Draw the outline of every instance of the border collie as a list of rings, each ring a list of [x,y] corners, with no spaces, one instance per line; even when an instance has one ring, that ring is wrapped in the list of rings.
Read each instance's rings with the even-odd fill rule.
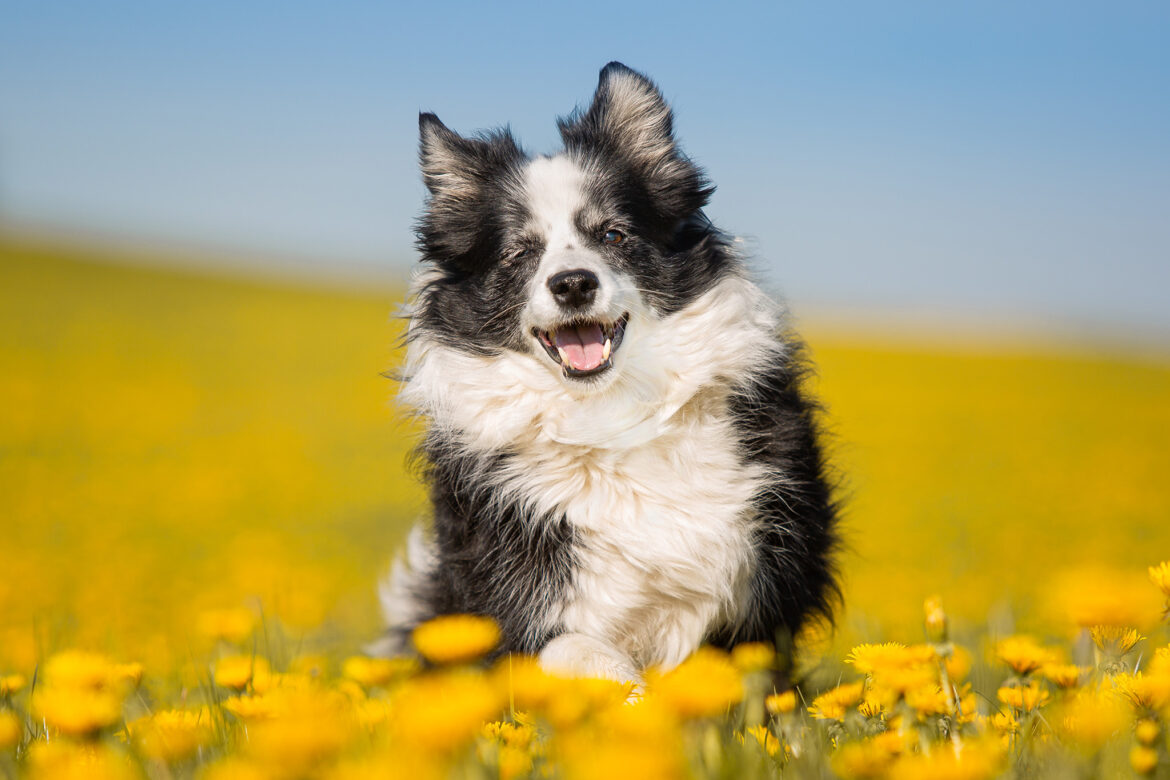
[[[673,134],[671,110],[651,80],[615,61],[604,68],[591,105],[557,121],[565,149],[553,156],[530,156],[506,130],[460,137],[431,113],[420,114],[422,176],[430,195],[416,231],[424,265],[412,291],[402,400],[426,421],[427,433],[418,453],[433,504],[433,529],[416,528],[382,592],[391,643],[403,647],[410,628],[440,613],[474,613],[493,617],[502,629],[501,651],[531,653],[551,672],[637,681],[646,666],[673,667],[705,642],[721,646],[794,634],[809,616],[827,616],[837,595],[832,563],[836,516],[815,426],[816,409],[805,394],[800,343],[787,330],[783,313],[752,281],[730,240],[701,211],[713,192],[702,171],[681,152]]]

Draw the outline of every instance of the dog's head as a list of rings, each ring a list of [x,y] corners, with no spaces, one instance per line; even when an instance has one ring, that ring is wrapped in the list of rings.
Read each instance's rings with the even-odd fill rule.
[[[565,150],[553,156],[529,157],[505,130],[467,138],[450,131],[433,113],[420,115],[421,167],[430,196],[418,227],[419,248],[431,267],[417,293],[414,326],[452,349],[491,356],[507,349],[532,356],[575,390],[588,391],[607,387],[623,369],[623,344],[640,337],[638,331],[684,307],[715,282],[728,262],[723,240],[700,211],[712,192],[700,170],[680,152],[673,134],[671,110],[652,81],[616,62],[603,68],[591,106],[558,121]]]

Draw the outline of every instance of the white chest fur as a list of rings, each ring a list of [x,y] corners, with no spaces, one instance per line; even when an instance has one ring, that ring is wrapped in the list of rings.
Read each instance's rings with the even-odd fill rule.
[[[510,352],[481,358],[419,338],[411,345],[402,397],[450,439],[475,452],[508,452],[507,464],[481,475],[501,497],[525,506],[529,518],[567,516],[581,542],[568,594],[547,620],[599,647],[567,649],[570,664],[613,676],[628,674],[617,666],[677,663],[697,647],[705,632],[737,616],[752,572],[752,502],[766,474],[743,463],[727,409],[730,391],[760,364],[777,358],[779,312],[756,287],[742,277],[730,276],[685,309],[665,319],[639,307],[631,310],[628,336],[616,358],[617,379],[599,393],[583,392],[566,383],[542,357]],[[619,662],[580,663],[579,657],[590,654],[623,659]]]
[[[620,650],[638,666],[653,664],[676,665],[697,647],[706,632],[733,619],[744,602],[752,568],[750,503],[762,474],[742,465],[721,398],[695,398],[674,417],[670,431],[646,444],[625,451],[581,450],[560,445],[528,448],[519,456],[529,470],[518,490],[537,495],[563,494],[567,486],[571,494],[558,507],[577,530],[580,544],[571,587],[559,618],[565,630],[601,639]]]

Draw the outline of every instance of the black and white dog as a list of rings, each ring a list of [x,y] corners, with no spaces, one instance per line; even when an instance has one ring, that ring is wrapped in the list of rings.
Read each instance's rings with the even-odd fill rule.
[[[786,333],[782,312],[750,281],[739,256],[701,211],[714,190],[673,138],[671,111],[653,82],[617,62],[604,67],[592,105],[558,122],[565,150],[553,156],[528,156],[505,130],[466,139],[429,114],[420,115],[422,172],[430,196],[417,230],[425,267],[414,287],[402,399],[428,423],[420,454],[434,506],[433,533],[416,530],[381,595],[394,638],[435,614],[473,613],[491,616],[502,626],[502,650],[535,653],[549,670],[634,681],[646,665],[675,666],[705,641],[723,646],[795,632],[810,615],[827,614],[837,592],[831,563],[836,520],[810,401],[803,393],[800,343]]]

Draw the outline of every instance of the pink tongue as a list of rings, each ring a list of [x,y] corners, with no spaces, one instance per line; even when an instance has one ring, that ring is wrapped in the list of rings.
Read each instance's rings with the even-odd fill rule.
[[[603,336],[601,327],[597,324],[585,325],[558,329],[556,333],[556,346],[564,352],[570,367],[577,370],[591,370],[601,365],[603,361]]]

